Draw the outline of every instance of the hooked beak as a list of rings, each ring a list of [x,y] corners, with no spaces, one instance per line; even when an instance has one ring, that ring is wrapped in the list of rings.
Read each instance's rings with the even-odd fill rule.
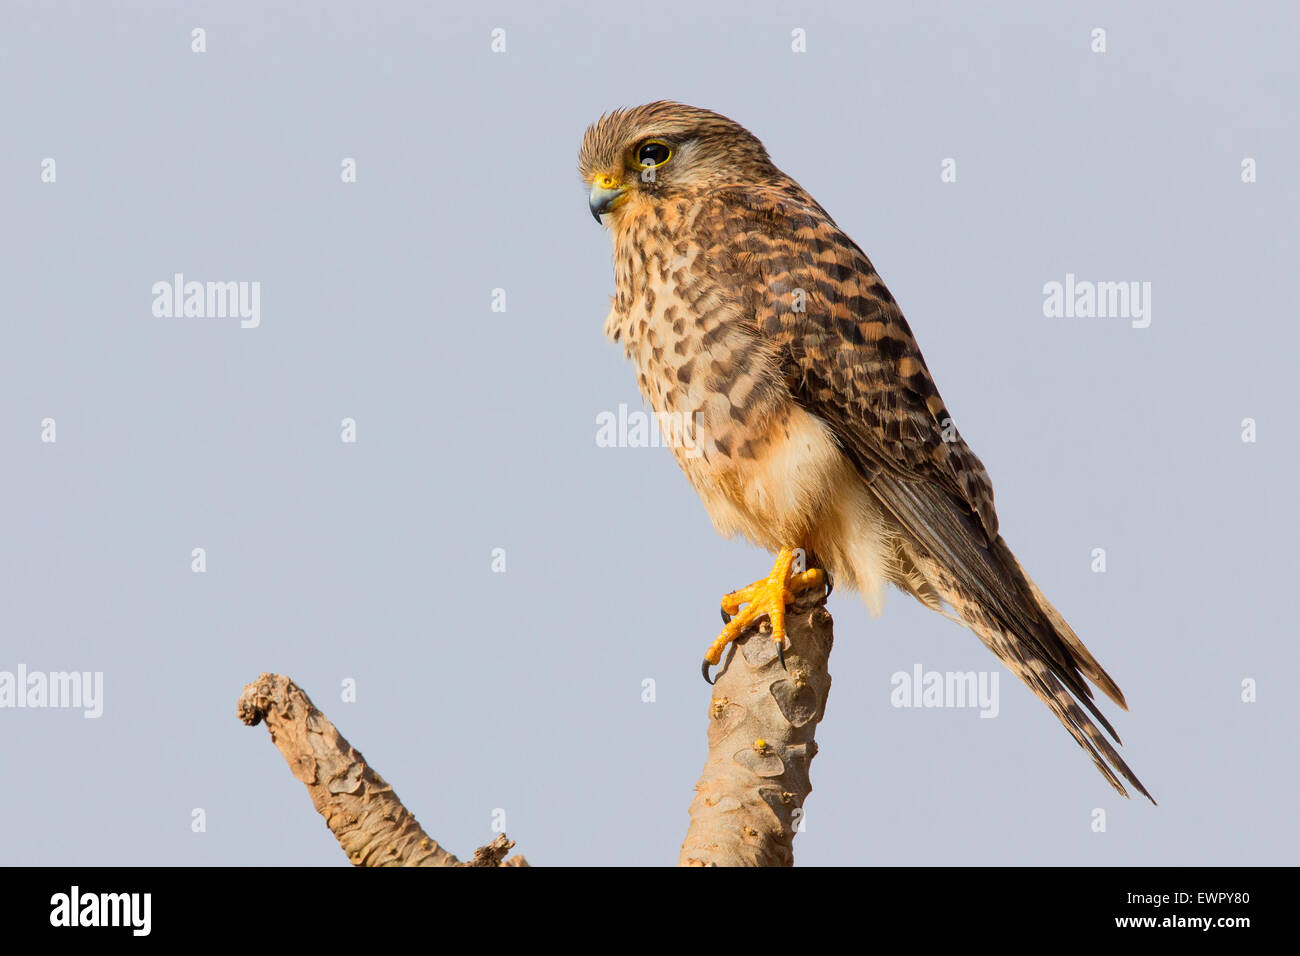
[[[589,200],[589,207],[594,219],[599,223],[603,214],[611,210],[617,201],[623,197],[626,192],[626,187],[617,185],[612,176],[603,175],[595,178],[591,190]]]

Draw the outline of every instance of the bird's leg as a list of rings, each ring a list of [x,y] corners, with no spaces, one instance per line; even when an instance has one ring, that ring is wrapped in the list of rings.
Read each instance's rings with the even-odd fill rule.
[[[721,602],[725,626],[706,653],[702,669],[705,679],[709,680],[708,667],[718,664],[727,645],[738,638],[748,626],[763,616],[769,617],[773,639],[784,668],[785,609],[798,593],[811,587],[824,585],[828,580],[827,574],[818,568],[799,572],[793,570],[795,554],[794,549],[782,548],[769,576],[737,591],[727,594]]]

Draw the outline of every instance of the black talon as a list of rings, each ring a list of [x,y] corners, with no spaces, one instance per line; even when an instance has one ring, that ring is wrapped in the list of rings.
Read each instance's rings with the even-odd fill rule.
[[[726,612],[725,608],[721,608],[721,614],[724,624],[728,624],[732,621],[732,616]]]
[[[707,659],[703,661],[701,671],[702,675],[707,683],[712,686],[714,684],[714,680],[710,678],[709,673],[710,662]]]
[[[787,670],[786,665],[783,647],[783,643],[777,643],[778,654],[781,666],[783,670]]]
[[[833,576],[829,570],[824,569],[824,573],[826,577],[826,592],[825,599],[829,599],[834,589],[834,581]]]

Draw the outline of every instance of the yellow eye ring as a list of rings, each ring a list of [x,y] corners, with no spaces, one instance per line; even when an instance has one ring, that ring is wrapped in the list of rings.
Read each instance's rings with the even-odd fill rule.
[[[660,140],[653,139],[642,142],[635,148],[633,156],[636,165],[643,169],[652,169],[660,167],[667,163],[673,156],[673,150],[668,144]]]

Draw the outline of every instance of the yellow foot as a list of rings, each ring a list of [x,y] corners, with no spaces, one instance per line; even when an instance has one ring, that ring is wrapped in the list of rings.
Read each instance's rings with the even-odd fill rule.
[[[710,665],[718,664],[727,645],[738,638],[750,625],[765,615],[770,620],[772,636],[784,669],[785,609],[798,593],[812,587],[825,585],[829,576],[819,568],[798,572],[793,571],[794,550],[782,548],[769,576],[746,587],[725,596],[721,602],[725,626],[706,653],[702,669],[705,680],[712,684],[708,671]]]

